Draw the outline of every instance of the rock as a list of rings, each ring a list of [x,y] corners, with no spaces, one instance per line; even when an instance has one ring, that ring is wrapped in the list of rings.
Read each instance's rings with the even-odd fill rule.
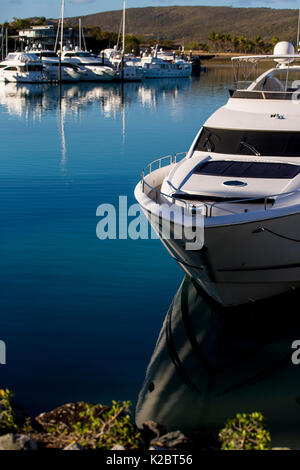
[[[186,436],[180,431],[176,431],[165,434],[158,439],[154,439],[151,441],[151,445],[163,447],[168,449],[185,450],[190,450],[194,448],[193,441]]]
[[[124,446],[117,444],[113,446],[111,450],[118,451],[124,451],[126,450]]]
[[[143,423],[143,427],[141,431],[141,434],[146,447],[147,449],[149,446],[151,441],[156,440],[158,440],[161,436],[166,434],[167,432],[166,428],[164,426],[157,423],[153,421],[150,420]]]
[[[51,432],[55,427],[60,433],[65,431],[70,432],[73,430],[73,425],[79,421],[83,421],[82,415],[87,409],[90,405],[84,402],[80,402],[76,403],[71,403],[63,405],[49,412],[42,413],[34,419],[38,424],[41,429],[45,432]],[[103,412],[107,411],[109,407],[98,405],[94,407],[95,411],[95,417],[100,417]]]
[[[38,450],[37,442],[32,438],[29,436],[18,434],[7,434],[0,437],[0,450],[30,450],[34,451]]]
[[[291,450],[290,448],[286,447],[274,447],[270,450],[274,451],[272,450],[277,451],[282,451]]]
[[[169,449],[159,446],[151,445],[148,449],[149,451],[152,450],[160,451],[169,450]]]
[[[70,444],[61,450],[68,451],[80,451],[84,450],[83,445],[82,447],[79,443],[75,442]]]

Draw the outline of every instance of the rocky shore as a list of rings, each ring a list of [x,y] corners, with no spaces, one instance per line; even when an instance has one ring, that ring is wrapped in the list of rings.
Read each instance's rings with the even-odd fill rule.
[[[14,401],[13,394],[8,390],[0,389],[0,450],[97,450],[154,450],[173,449],[185,451],[191,451],[195,449],[220,449],[220,444],[212,436],[204,436],[200,433],[194,433],[187,435],[183,434],[180,430],[169,432],[162,426],[152,421],[144,423],[142,429],[138,429],[135,424],[131,421],[129,411],[130,402],[112,402],[111,406],[98,405],[82,402],[65,404],[49,412],[42,413],[34,418],[29,417],[25,410]]]
[[[184,433],[179,430],[169,432],[164,426],[152,421],[145,422],[139,430],[132,420],[129,413],[130,402],[112,402],[111,406],[81,402],[65,404],[51,411],[42,413],[34,418],[30,417],[22,407],[15,402],[12,392],[7,389],[0,389],[0,450],[20,450],[41,451],[54,450],[137,450],[141,451],[154,450],[158,451],[167,450],[178,450],[184,452],[191,452],[201,450],[271,450],[271,437],[262,414],[258,412],[247,414],[238,414],[226,422],[224,427],[216,436],[204,434],[200,432]]]

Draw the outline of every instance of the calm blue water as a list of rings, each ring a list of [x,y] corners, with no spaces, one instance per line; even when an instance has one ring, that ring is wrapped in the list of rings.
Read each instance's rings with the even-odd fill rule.
[[[104,202],[118,205],[119,195],[127,195],[129,204],[134,203],[133,192],[143,167],[156,157],[187,150],[203,121],[226,100],[230,76],[227,70],[212,70],[197,79],[150,81],[143,84],[125,84],[123,95],[120,84],[81,84],[63,86],[61,105],[59,107],[59,89],[55,86],[16,86],[12,84],[0,86],[0,251],[0,338],[7,344],[7,366],[0,366],[0,385],[13,389],[17,400],[34,414],[67,402],[81,400],[108,403],[113,399],[135,401],[163,319],[182,278],[183,274],[165,251],[158,240],[99,240],[96,236],[96,207]]]

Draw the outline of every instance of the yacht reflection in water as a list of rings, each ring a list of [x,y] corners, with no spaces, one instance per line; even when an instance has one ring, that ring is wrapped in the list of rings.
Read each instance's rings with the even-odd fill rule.
[[[43,112],[60,107],[62,102],[70,112],[77,112],[82,108],[96,103],[100,103],[100,111],[108,117],[116,117],[117,112],[123,109],[124,105],[129,106],[137,101],[141,103],[143,107],[156,108],[160,102],[164,102],[170,100],[175,103],[179,92],[191,85],[191,79],[169,79],[167,80],[156,80],[155,83],[140,83],[136,82],[123,84],[105,83],[101,84],[95,83],[63,84],[61,87],[49,84],[40,85],[30,84],[16,84],[14,83],[2,84],[0,88],[0,105],[6,107],[9,114],[29,117],[30,113],[35,117],[42,116]]]
[[[293,306],[299,305],[300,293],[296,291],[270,300],[240,307],[224,308],[211,302],[191,278],[186,277],[175,296],[167,314],[152,357],[146,373],[146,378],[139,396],[136,411],[136,421],[140,427],[146,420],[153,420],[164,425],[170,430],[201,431],[208,433],[215,433],[222,428],[226,420],[239,412],[259,411],[263,413],[271,432],[272,444],[299,447],[300,409],[300,365],[294,365],[292,361],[293,350],[292,343],[300,337],[300,318],[298,308]]]

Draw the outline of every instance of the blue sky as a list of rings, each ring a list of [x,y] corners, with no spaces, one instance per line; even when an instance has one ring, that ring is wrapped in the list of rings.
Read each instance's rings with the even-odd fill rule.
[[[127,7],[161,6],[178,5],[208,5],[213,6],[222,5],[236,7],[254,7],[297,8],[300,4],[300,0],[207,0],[127,0]],[[59,15],[61,0],[0,0],[0,22],[12,20],[13,17],[23,18],[24,17],[35,16],[58,17]],[[88,0],[66,0],[66,16],[76,16],[122,8],[122,0]]]

